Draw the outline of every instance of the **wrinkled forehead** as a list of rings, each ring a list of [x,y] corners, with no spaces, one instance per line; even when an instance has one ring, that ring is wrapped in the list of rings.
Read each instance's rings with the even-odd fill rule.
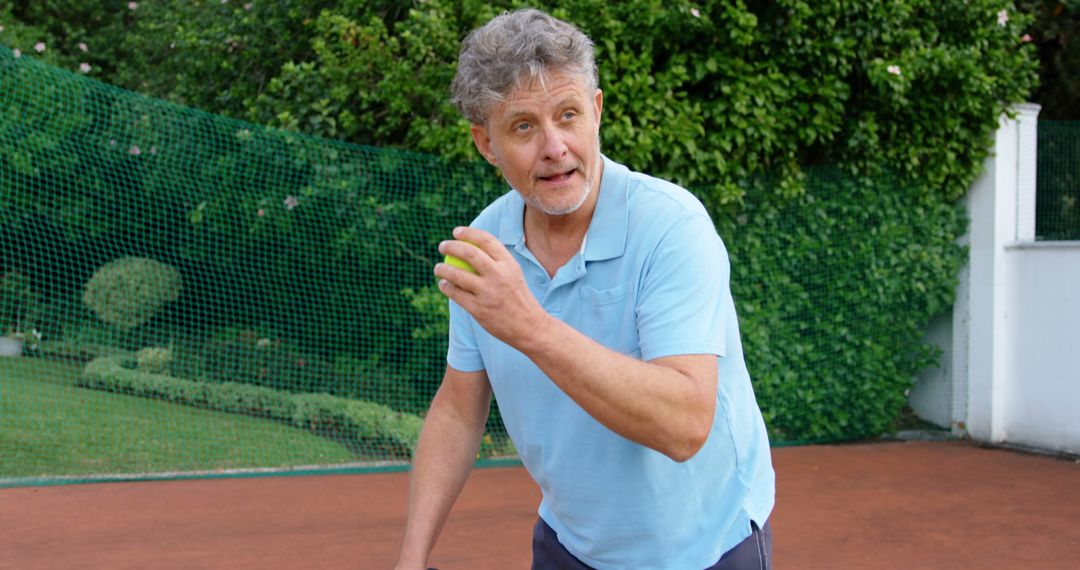
[[[589,99],[595,92],[595,88],[589,78],[579,74],[556,71],[550,71],[540,74],[522,73],[505,95],[497,109],[504,109],[517,103],[537,103],[555,98],[564,99],[575,97],[581,99]]]
[[[519,91],[530,91],[547,90],[550,86],[570,82],[578,83],[586,90],[591,92],[596,89],[595,80],[591,75],[568,69],[546,66],[538,62],[534,62],[520,71],[515,80],[508,88],[507,97]]]
[[[550,68],[541,69],[525,68],[489,102],[483,114],[483,124],[489,124],[505,119],[508,114],[521,114],[521,107],[535,107],[548,102],[555,98],[563,99],[590,100],[596,92],[595,79],[589,76],[569,70]]]

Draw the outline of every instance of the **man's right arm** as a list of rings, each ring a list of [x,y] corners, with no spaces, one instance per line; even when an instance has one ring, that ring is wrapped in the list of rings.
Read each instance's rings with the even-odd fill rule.
[[[441,385],[433,400],[425,420],[414,457],[410,482],[409,505],[405,533],[397,570],[423,570],[451,509],[461,491],[475,461],[490,408],[491,390],[485,371],[473,372],[461,372],[448,366]]]

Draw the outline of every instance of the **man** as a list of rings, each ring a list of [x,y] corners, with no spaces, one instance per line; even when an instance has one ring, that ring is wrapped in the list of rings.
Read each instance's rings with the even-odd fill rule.
[[[590,40],[576,28],[534,9],[499,16],[464,39],[452,91],[455,103],[472,124],[471,133],[479,152],[500,170],[513,189],[486,208],[469,228],[457,228],[439,250],[468,262],[476,273],[444,263],[435,267],[440,289],[452,302],[448,367],[425,421],[415,456],[405,537],[398,569],[422,569],[474,462],[494,391],[507,429],[525,466],[544,494],[533,538],[533,568],[665,569],[768,568],[771,539],[767,522],[774,500],[774,479],[765,427],[746,371],[731,294],[727,253],[701,203],[675,185],[628,170],[599,153],[599,127],[603,102]]]

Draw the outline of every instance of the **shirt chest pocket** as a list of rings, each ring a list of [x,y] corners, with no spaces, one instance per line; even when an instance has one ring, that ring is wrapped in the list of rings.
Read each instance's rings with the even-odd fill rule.
[[[573,316],[578,330],[607,347],[625,354],[639,355],[636,325],[636,313],[629,283],[602,289],[586,286],[580,287],[580,312]]]
[[[587,286],[580,287],[580,295],[587,306],[601,306],[621,302],[627,297],[629,289],[628,284],[624,284],[612,288],[604,289],[598,289]]]

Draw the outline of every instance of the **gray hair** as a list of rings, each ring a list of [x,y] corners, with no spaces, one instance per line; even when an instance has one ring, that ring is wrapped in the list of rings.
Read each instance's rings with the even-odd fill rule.
[[[474,124],[484,124],[491,109],[503,102],[515,89],[535,80],[543,82],[548,73],[555,71],[578,74],[585,78],[591,92],[598,86],[598,73],[594,58],[593,42],[575,26],[535,9],[525,9],[502,14],[466,36],[461,45],[457,71],[451,86],[452,101],[466,118]]]

